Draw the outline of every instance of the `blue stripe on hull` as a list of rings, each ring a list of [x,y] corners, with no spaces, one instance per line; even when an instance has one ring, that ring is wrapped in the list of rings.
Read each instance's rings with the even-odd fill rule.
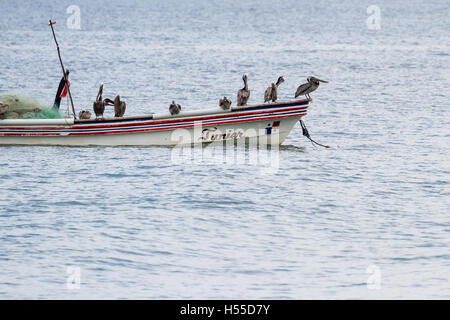
[[[282,116],[296,114],[306,113],[307,109],[303,110],[299,110],[284,112],[264,114],[265,115],[257,114],[259,115],[244,116],[220,119],[215,119],[200,121],[194,121],[178,123],[153,125],[152,124],[141,126],[131,126],[116,128],[109,128],[87,129],[83,129],[43,130],[8,130],[0,131],[0,133],[67,133],[84,133],[107,132],[121,131],[132,130],[147,129],[151,128],[156,129],[163,129],[167,127],[173,129],[177,129],[170,127],[175,127],[192,126],[196,123],[200,122],[203,124],[207,125],[211,123],[226,121],[243,120],[258,118],[270,118],[278,116]],[[254,120],[257,121],[264,121],[264,119],[260,120]],[[104,123],[103,121],[100,122]]]
[[[257,110],[275,108],[283,108],[287,107],[300,106],[306,105],[310,102],[308,100],[304,100],[306,101],[287,103],[278,104],[275,106],[270,104],[264,105],[260,105],[252,107],[252,106],[245,107],[245,109],[232,109],[231,112],[239,112],[253,110]]]

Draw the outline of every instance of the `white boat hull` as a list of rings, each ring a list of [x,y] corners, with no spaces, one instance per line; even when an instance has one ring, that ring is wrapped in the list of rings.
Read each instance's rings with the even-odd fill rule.
[[[281,145],[299,119],[306,114],[307,100],[300,100],[292,102],[234,108],[227,110],[216,109],[212,110],[187,112],[174,116],[166,114],[138,117],[98,120],[76,121],[72,119],[46,120],[0,120],[0,145],[41,145],[64,146],[170,146],[227,141],[233,141],[277,145]]]

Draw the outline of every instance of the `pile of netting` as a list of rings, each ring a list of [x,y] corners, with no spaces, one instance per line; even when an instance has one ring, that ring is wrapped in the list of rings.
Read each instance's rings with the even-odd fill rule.
[[[4,105],[8,105],[7,111],[4,115],[4,119],[48,119],[63,118],[58,109],[51,107],[53,106],[47,107],[45,106],[37,100],[31,97],[22,94],[16,93],[9,93],[7,94],[0,95],[0,100]]]

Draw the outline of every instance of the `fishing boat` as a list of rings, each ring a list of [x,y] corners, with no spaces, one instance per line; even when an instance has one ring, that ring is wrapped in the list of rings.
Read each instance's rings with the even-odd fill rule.
[[[212,109],[191,111],[182,111],[176,114],[165,113],[137,116],[118,117],[103,119],[77,119],[72,97],[68,80],[69,71],[64,68],[53,25],[57,22],[49,20],[49,24],[55,42],[63,76],[60,83],[60,88],[66,88],[72,107],[72,117],[49,119],[3,119],[2,112],[0,119],[0,145],[41,145],[64,146],[172,146],[210,143],[237,142],[251,142],[260,145],[281,145],[296,123],[300,122],[304,135],[314,143],[320,145],[311,139],[307,130],[301,118],[307,114],[307,110],[311,99],[307,99],[243,106],[237,106],[225,108],[217,107]],[[3,109],[7,110],[7,106],[3,106]]]
[[[183,111],[178,114],[163,113],[141,116],[84,120],[71,118],[53,119],[8,119],[0,120],[0,145],[44,145],[67,146],[169,146],[228,141],[256,141],[260,144],[281,145],[296,123],[306,114],[310,100],[304,99],[285,102],[232,107],[225,110],[219,107],[207,110]]]

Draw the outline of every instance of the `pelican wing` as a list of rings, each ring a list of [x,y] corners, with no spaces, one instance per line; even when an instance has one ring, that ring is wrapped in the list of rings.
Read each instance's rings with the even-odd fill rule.
[[[103,116],[104,111],[105,109],[105,105],[104,101],[95,101],[93,104],[93,109],[96,116]]]
[[[273,102],[276,102],[277,98],[277,87],[273,88],[272,87],[272,92],[271,97]]]
[[[79,113],[79,119],[84,119],[86,120],[91,118],[91,113],[89,111],[83,110]]]
[[[249,90],[241,89],[238,92],[237,98],[238,106],[242,106],[246,105],[246,104],[248,100],[250,95],[250,91]]]
[[[223,98],[225,99],[220,99],[219,102],[219,106],[223,109],[228,109],[230,107],[231,103],[231,101],[225,97]]]
[[[299,96],[304,95],[309,92],[307,91],[310,89],[311,85],[310,83],[305,83],[301,85],[297,88],[295,95],[295,99],[296,98]]]
[[[125,113],[126,109],[126,102],[124,101],[123,100],[120,104],[120,117],[123,117]]]
[[[264,96],[264,102],[270,101],[272,97],[272,87],[268,87],[265,91]]]
[[[118,96],[117,95],[114,101],[114,105],[115,117],[120,117],[121,109],[120,103],[121,105],[120,97]]]
[[[178,104],[172,103],[169,108],[169,113],[170,111],[171,115],[178,114],[180,112],[181,108],[182,107]]]

